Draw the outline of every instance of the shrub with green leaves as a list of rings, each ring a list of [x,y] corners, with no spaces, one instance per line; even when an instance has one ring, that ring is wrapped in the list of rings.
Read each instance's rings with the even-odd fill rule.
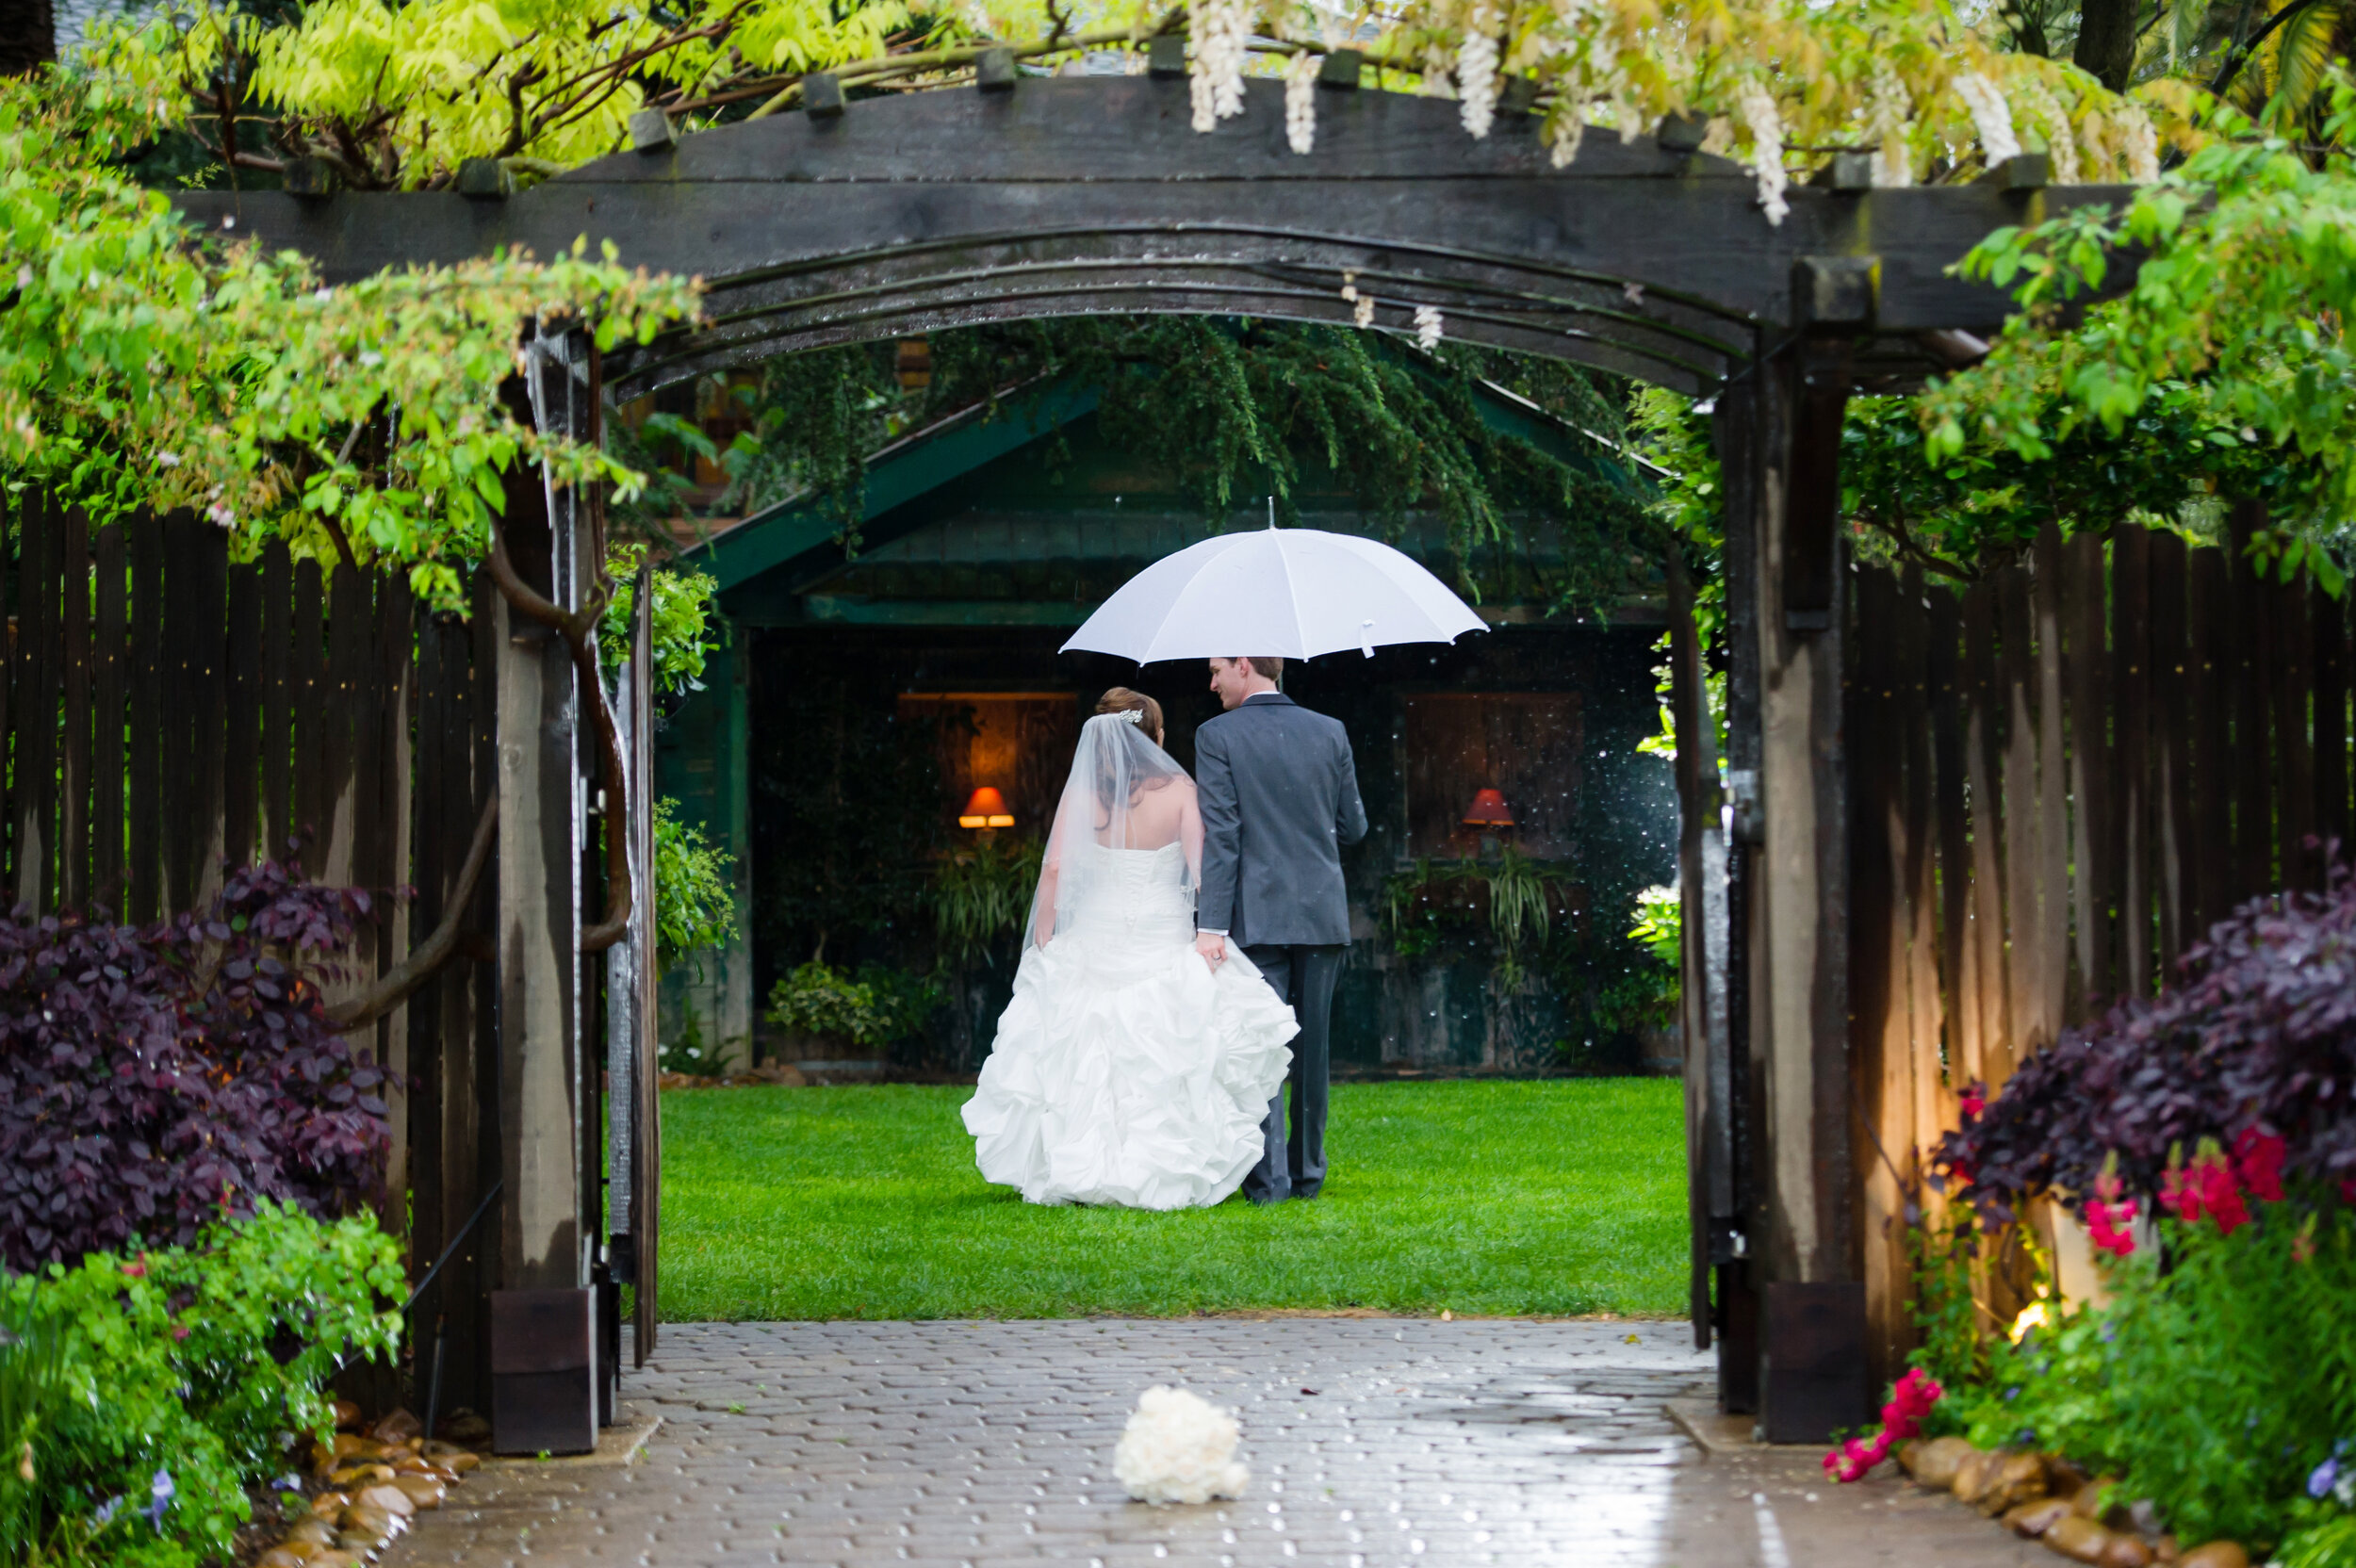
[[[2253,1218],[2226,1229],[2214,1218],[2160,1220],[2161,1248],[2142,1248],[2108,1267],[2112,1298],[1992,1349],[1986,1380],[1955,1394],[1952,1416],[1977,1446],[2036,1446],[2121,1477],[2128,1495],[2154,1499],[2172,1531],[2187,1543],[2225,1537],[2263,1549],[2285,1539],[2316,1471],[2356,1429],[2356,1216],[2344,1204],[2251,1203]]]
[[[181,1568],[234,1555],[234,1532],[251,1514],[246,1492],[295,1467],[302,1435],[326,1441],[334,1428],[326,1384],[343,1360],[393,1352],[403,1278],[399,1245],[365,1215],[326,1223],[266,1200],[252,1217],[208,1228],[194,1246],[123,1256],[91,1253],[80,1265],[0,1280],[0,1321],[20,1343],[0,1352],[0,1424],[9,1424],[17,1449],[0,1501],[0,1565],[82,1557],[143,1568]]]
[[[838,1037],[863,1048],[879,1049],[921,1032],[942,998],[939,988],[926,979],[879,965],[862,965],[855,975],[814,959],[799,967],[774,987],[766,1019],[784,1030]]]

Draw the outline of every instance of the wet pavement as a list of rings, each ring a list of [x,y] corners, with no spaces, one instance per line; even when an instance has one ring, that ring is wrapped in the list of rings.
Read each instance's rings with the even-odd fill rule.
[[[1664,1413],[1666,1400],[1710,1392],[1713,1367],[1682,1323],[1461,1321],[1367,1317],[667,1325],[649,1367],[623,1377],[624,1400],[663,1422],[632,1464],[504,1464],[481,1471],[387,1554],[384,1568],[539,1562],[699,1568],[774,1563],[974,1568],[1052,1561],[1083,1567],[1427,1568],[1441,1564],[1601,1564],[1821,1568],[1904,1561],[1910,1568],[1980,1568],[2056,1560],[1957,1504],[1885,1477],[1842,1488],[1824,1479],[1815,1453],[1776,1450],[1708,1457]],[[1252,1484],[1238,1501],[1159,1508],[1130,1502],[1110,1471],[1113,1446],[1139,1391],[1154,1382],[1181,1384],[1238,1412]]]

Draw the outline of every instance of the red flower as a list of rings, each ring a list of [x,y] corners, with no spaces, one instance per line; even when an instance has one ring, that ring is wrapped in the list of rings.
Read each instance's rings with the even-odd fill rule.
[[[1968,1123],[1983,1114],[1987,1103],[1984,1085],[1974,1082],[1962,1090],[1959,1096],[1959,1103],[1963,1119]]]
[[[142,1253],[137,1262],[123,1266],[121,1271],[125,1278],[144,1278],[147,1274],[146,1253]]]
[[[2253,1195],[2263,1201],[2277,1202],[2284,1200],[2281,1175],[2286,1155],[2286,1142],[2281,1135],[2261,1133],[2254,1125],[2243,1131],[2234,1143],[2233,1158],[2243,1182]]]
[[[2163,1179],[2162,1202],[2184,1223],[2193,1225],[2205,1216],[2216,1220],[2222,1234],[2230,1234],[2250,1219],[2239,1184],[2228,1161],[2211,1145],[2206,1145],[2188,1166],[2167,1172]]]

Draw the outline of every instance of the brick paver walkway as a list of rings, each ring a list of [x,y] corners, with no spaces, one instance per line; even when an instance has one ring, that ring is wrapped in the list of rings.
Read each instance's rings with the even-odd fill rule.
[[[664,1425],[630,1468],[515,1467],[479,1475],[388,1554],[384,1568],[537,1562],[694,1568],[784,1563],[868,1568],[982,1568],[1055,1560],[1085,1568],[1420,1568],[1462,1564],[1824,1568],[1903,1561],[1910,1568],[1983,1568],[2053,1560],[1965,1509],[1883,1479],[1841,1489],[1824,1482],[1812,1456],[1783,1453],[1707,1460],[1663,1416],[1664,1399],[1709,1388],[1710,1360],[1693,1354],[1684,1325],[1294,1318],[1268,1320],[835,1323],[665,1326],[657,1362],[624,1380],[625,1398],[658,1406]],[[1129,1502],[1110,1472],[1111,1450],[1137,1392],[1154,1381],[1182,1384],[1239,1411],[1252,1482],[1246,1499],[1197,1508],[1153,1508]]]

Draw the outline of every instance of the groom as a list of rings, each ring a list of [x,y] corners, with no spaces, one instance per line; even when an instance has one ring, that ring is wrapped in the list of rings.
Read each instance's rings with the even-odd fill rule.
[[[1247,1196],[1259,1204],[1317,1196],[1324,1179],[1331,1002],[1349,937],[1349,914],[1338,850],[1364,838],[1367,826],[1347,734],[1339,721],[1301,709],[1277,690],[1281,658],[1210,659],[1211,686],[1226,711],[1199,727],[1195,738],[1199,807],[1204,832],[1197,915],[1197,951],[1215,968],[1225,961],[1230,941],[1241,948],[1295,1013],[1301,1031],[1292,1043],[1290,1138],[1281,1086],[1264,1122],[1263,1158],[1243,1183]]]

